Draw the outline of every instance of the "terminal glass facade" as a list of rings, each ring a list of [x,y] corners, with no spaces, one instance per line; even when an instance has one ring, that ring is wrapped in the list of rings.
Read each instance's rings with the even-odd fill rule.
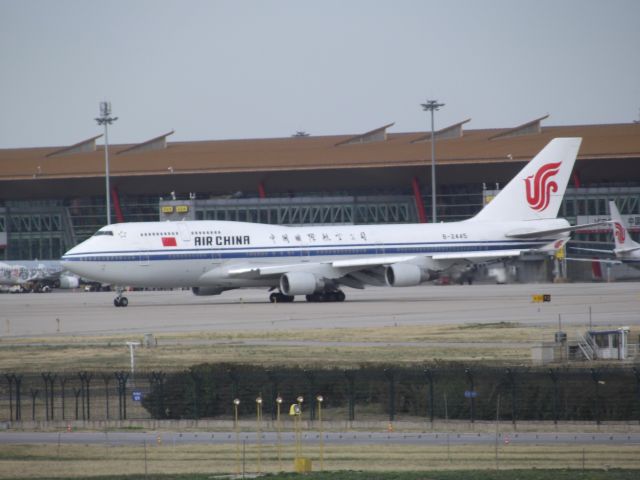
[[[157,196],[133,196],[121,195],[119,201],[124,221],[130,222],[187,219],[244,221],[286,225],[408,223],[419,222],[414,196],[408,191],[389,194],[350,195],[346,192],[339,194],[318,196],[300,195],[294,197],[205,199],[203,193],[184,200],[163,200]],[[0,232],[6,233],[7,245],[0,253],[0,258],[9,260],[58,259],[67,250],[92,235],[106,223],[104,196],[60,200],[7,202],[0,206]],[[632,237],[637,238],[640,227],[640,187],[593,187],[589,188],[568,188],[559,215],[568,219],[572,223],[587,223],[590,217],[608,217],[608,200],[615,200],[623,215],[633,221],[631,227]],[[495,195],[497,191],[483,191],[474,186],[461,186],[442,187],[438,195],[438,219],[442,221],[457,221],[469,218],[480,210],[486,198]],[[574,243],[609,249],[612,241],[610,232],[606,228],[573,235]],[[431,211],[430,196],[425,195],[422,200],[428,216]],[[117,221],[115,207],[112,203],[112,220]]]

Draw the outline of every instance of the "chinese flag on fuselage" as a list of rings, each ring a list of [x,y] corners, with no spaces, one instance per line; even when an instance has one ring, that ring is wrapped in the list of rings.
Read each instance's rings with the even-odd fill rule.
[[[175,237],[161,237],[163,247],[175,247],[177,246],[177,242]]]

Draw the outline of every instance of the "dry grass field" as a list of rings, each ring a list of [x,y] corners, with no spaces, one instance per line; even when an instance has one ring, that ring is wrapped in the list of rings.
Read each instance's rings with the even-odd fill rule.
[[[473,323],[457,325],[406,325],[382,327],[324,329],[291,331],[283,330],[255,331],[166,333],[156,335],[157,347],[137,349],[136,364],[138,369],[178,369],[204,362],[232,362],[269,365],[317,365],[322,358],[322,364],[344,366],[392,362],[401,364],[418,363],[441,359],[452,361],[481,361],[526,364],[531,362],[530,345],[544,341],[552,341],[556,328],[548,325],[535,326],[502,322],[485,324]],[[57,371],[128,369],[130,360],[126,341],[143,339],[138,335],[76,336],[58,334],[39,338],[20,338],[0,339],[0,362],[4,370],[17,370],[25,372]],[[571,339],[578,332],[579,328],[569,328],[567,333]],[[631,336],[637,338],[638,331],[632,329]]]
[[[567,445],[557,446],[507,446],[500,444],[496,452],[495,446],[408,446],[386,445],[354,446],[325,446],[322,465],[325,471],[349,470],[384,471],[457,470],[533,469],[585,469],[640,468],[639,450],[637,446],[592,446],[584,447]],[[0,453],[0,478],[82,478],[101,475],[187,474],[194,473],[221,474],[243,472],[243,447],[237,448],[233,445],[197,445],[179,446],[164,443],[124,447],[108,445],[4,445]],[[244,447],[244,469],[246,473],[293,471],[294,450],[292,446],[282,448],[279,462],[277,445],[265,444],[259,449],[254,445]],[[321,469],[319,445],[304,445],[302,455],[312,460],[314,472]]]

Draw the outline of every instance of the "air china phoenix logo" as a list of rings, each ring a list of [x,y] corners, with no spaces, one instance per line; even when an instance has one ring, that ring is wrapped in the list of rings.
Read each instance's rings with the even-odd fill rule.
[[[624,243],[625,239],[625,230],[623,226],[619,222],[615,222],[615,229],[614,234],[619,243]]]
[[[535,174],[524,179],[526,188],[526,201],[533,210],[540,212],[546,209],[550,203],[551,193],[558,191],[558,184],[551,179],[559,172],[560,168],[561,162],[549,163],[542,166]]]

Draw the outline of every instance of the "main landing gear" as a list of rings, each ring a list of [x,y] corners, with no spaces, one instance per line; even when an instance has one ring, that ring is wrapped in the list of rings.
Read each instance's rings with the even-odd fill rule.
[[[271,303],[289,303],[293,302],[295,297],[278,292],[275,292],[270,294],[269,299]]]
[[[343,302],[346,297],[344,293],[340,290],[336,290],[334,291],[327,291],[311,294],[305,297],[308,302]]]
[[[310,294],[305,296],[307,302],[343,302],[347,296],[340,290],[335,290],[333,291],[326,291]],[[286,295],[279,292],[270,293],[269,299],[271,303],[289,303],[293,302],[295,297],[291,295]]]
[[[127,307],[128,305],[128,298],[122,295],[123,291],[123,289],[117,289],[117,295],[115,299],[114,300],[114,306],[117,307]]]

